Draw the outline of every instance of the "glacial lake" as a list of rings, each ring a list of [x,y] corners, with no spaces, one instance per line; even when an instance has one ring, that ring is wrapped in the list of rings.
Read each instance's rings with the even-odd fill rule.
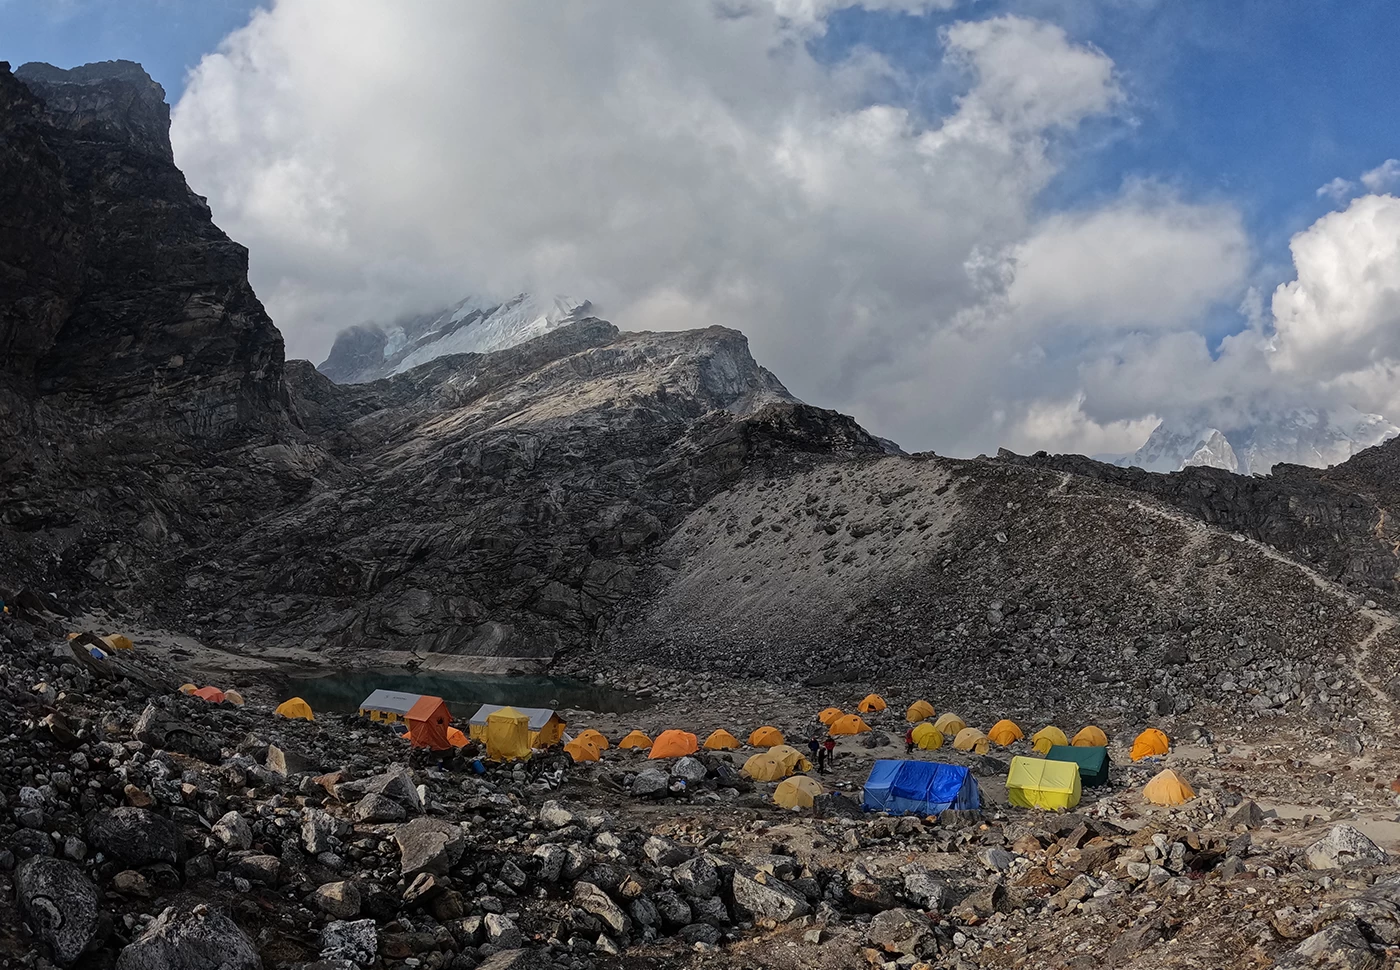
[[[536,676],[509,677],[435,671],[424,672],[350,670],[322,675],[287,678],[285,689],[288,696],[300,695],[318,712],[352,713],[375,688],[441,696],[457,719],[467,718],[483,703],[528,707],[565,708],[605,713],[627,713],[647,707],[652,702],[626,691],[596,686],[585,680]]]

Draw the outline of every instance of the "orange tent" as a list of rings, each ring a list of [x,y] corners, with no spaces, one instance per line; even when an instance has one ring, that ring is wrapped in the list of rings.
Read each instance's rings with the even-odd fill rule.
[[[422,695],[408,711],[404,718],[408,725],[412,747],[426,747],[435,750],[446,750],[451,746],[446,731],[453,718],[441,696]]]
[[[1024,737],[1022,729],[1013,721],[1009,719],[1002,719],[995,723],[986,736],[999,746],[1006,747]]]
[[[861,700],[858,706],[858,710],[862,713],[868,713],[884,711],[887,706],[885,700],[878,694],[871,693]]]
[[[696,753],[700,747],[696,735],[681,730],[671,729],[662,732],[656,739],[651,748],[649,758],[654,759],[680,757]]]
[[[837,719],[844,715],[840,708],[830,707],[820,712],[817,719],[825,726],[829,726]]]
[[[599,750],[590,739],[581,736],[564,745],[564,750],[571,758],[574,763],[587,762],[596,762],[601,760]]]
[[[211,703],[218,703],[224,701],[225,697],[223,692],[217,688],[210,686],[205,686],[190,693]]]
[[[582,731],[577,735],[576,740],[589,742],[601,752],[609,749],[610,743],[606,737],[596,729],[589,728]]]
[[[704,743],[703,747],[709,750],[737,750],[740,746],[740,742],[729,731],[722,729],[718,729],[709,736]]]
[[[448,727],[446,735],[449,744],[454,747],[459,748],[466,746],[468,743],[467,735],[460,730],[454,727]]]
[[[784,736],[777,728],[770,726],[764,726],[753,731],[749,737],[749,744],[758,747],[770,747],[786,743]]]
[[[1172,806],[1179,805],[1195,797],[1195,792],[1187,782],[1170,769],[1164,769],[1152,778],[1143,789],[1144,800],[1159,806]]]
[[[829,735],[834,736],[850,736],[873,731],[857,714],[847,714],[834,721],[829,728]]]
[[[1148,728],[1138,735],[1134,742],[1131,752],[1131,760],[1136,761],[1148,757],[1167,754],[1169,747],[1169,740],[1163,732],[1155,728]]]
[[[1108,739],[1105,733],[1098,727],[1092,725],[1082,728],[1071,740],[1071,746],[1098,747],[1105,747],[1108,743]]]
[[[653,742],[651,738],[639,730],[633,730],[620,741],[618,746],[620,750],[648,749],[652,747]]]

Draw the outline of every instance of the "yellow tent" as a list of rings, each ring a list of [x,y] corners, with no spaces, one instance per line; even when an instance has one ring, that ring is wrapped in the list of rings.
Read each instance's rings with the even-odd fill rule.
[[[1071,740],[1071,746],[1092,747],[1105,747],[1108,743],[1108,739],[1105,733],[1098,727],[1092,725],[1082,728]]]
[[[946,712],[937,718],[934,725],[945,737],[954,736],[968,726],[962,718],[952,712]]]
[[[609,749],[610,743],[606,737],[600,732],[592,728],[586,728],[577,735],[576,740],[585,741],[591,744],[601,752]]]
[[[753,731],[749,737],[749,744],[756,747],[769,747],[783,744],[785,740],[784,735],[777,728],[770,726],[764,726]]]
[[[1015,742],[1023,739],[1024,735],[1022,730],[1013,720],[1003,719],[995,723],[988,733],[988,738],[999,746],[1006,747]]]
[[[978,728],[968,727],[960,731],[955,737],[953,745],[956,750],[965,751],[974,751],[978,754],[986,754],[989,748],[989,740]]]
[[[595,762],[601,760],[599,750],[592,742],[592,738],[586,738],[581,735],[564,745],[564,750],[571,758],[574,763],[587,762]]]
[[[1179,805],[1195,797],[1194,789],[1170,769],[1164,769],[1152,778],[1143,789],[1143,794],[1146,801],[1158,806],[1172,806]]]
[[[832,707],[828,707],[819,713],[818,720],[825,726],[830,726],[834,721],[843,716],[843,712],[838,708]]]
[[[100,639],[113,649],[122,650],[131,650],[134,646],[133,641],[125,635],[117,634],[112,634],[100,637]]]
[[[792,771],[784,762],[783,758],[774,755],[769,752],[761,752],[748,758],[740,772],[757,781],[774,781],[787,777]]]
[[[858,711],[862,713],[870,713],[884,711],[887,706],[885,700],[878,694],[871,693],[861,700],[858,706]]]
[[[274,713],[288,718],[314,721],[314,715],[310,706],[305,700],[299,697],[294,697],[283,702],[275,709]]]
[[[529,722],[529,716],[508,705],[487,715],[486,736],[486,753],[489,760],[496,761],[520,760],[529,758],[531,753]]]
[[[1131,759],[1135,761],[1148,757],[1163,755],[1169,752],[1169,740],[1163,732],[1155,728],[1148,728],[1138,735],[1134,742],[1131,752]]]
[[[935,711],[932,705],[926,700],[921,699],[914,702],[906,711],[906,721],[914,723],[934,717]]]
[[[639,730],[633,730],[620,741],[618,746],[620,750],[629,750],[650,749],[653,743],[651,738]]]
[[[769,749],[768,754],[781,759],[789,773],[796,770],[805,771],[811,770],[812,766],[809,760],[798,750],[788,745],[778,745]]]
[[[179,692],[186,695],[191,695],[198,689],[196,685],[192,683],[184,683],[179,688]]]
[[[1080,802],[1081,784],[1078,765],[1072,762],[1056,761],[1020,756],[1016,756],[1012,760],[1007,779],[1007,795],[1011,805],[1024,808],[1039,808],[1053,810],[1072,808]]]
[[[706,750],[736,750],[741,746],[739,740],[726,730],[718,729],[708,736],[703,745]]]
[[[224,699],[238,706],[243,706],[245,701],[241,694],[234,690],[229,690],[224,692]]]
[[[1032,738],[1034,750],[1043,756],[1048,753],[1051,747],[1068,745],[1068,740],[1062,730],[1053,726],[1048,726],[1036,732]]]
[[[829,736],[849,736],[873,731],[857,714],[846,714],[834,721],[829,728]]]
[[[943,747],[945,738],[932,723],[925,722],[915,725],[911,732],[915,745],[922,750],[933,750]]]
[[[803,775],[789,778],[783,781],[776,787],[773,797],[774,802],[786,809],[811,808],[816,797],[822,794],[822,788],[817,781],[808,776]]]

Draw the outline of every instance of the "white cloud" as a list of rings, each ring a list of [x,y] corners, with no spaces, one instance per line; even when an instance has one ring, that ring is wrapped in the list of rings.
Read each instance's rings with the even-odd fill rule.
[[[1386,160],[1379,166],[1362,174],[1360,178],[1361,183],[1372,193],[1384,192],[1400,182],[1400,160],[1392,158]]]
[[[1195,326],[1216,304],[1239,302],[1251,256],[1238,214],[1227,204],[1201,204],[1137,184],[1086,212],[1039,215],[1037,196],[1073,157],[1069,139],[1084,119],[1114,115],[1124,102],[1113,61],[1052,25],[1013,16],[960,22],[943,31],[945,83],[963,85],[948,117],[928,120],[871,96],[899,68],[866,51],[834,66],[817,62],[804,46],[839,0],[619,5],[518,2],[424,5],[372,0],[279,0],[198,65],[173,116],[176,157],[225,230],[251,248],[253,282],[288,339],[289,354],[320,357],[340,327],[462,297],[536,289],[592,298],[617,324],[634,330],[727,324],[748,332],[757,355],[805,399],[851,411],[869,427],[909,445],[969,454],[1001,444],[1100,451],[1138,433],[1160,403],[1178,399],[1182,386],[1137,357],[1173,347],[1173,367],[1214,366]],[[1134,372],[1153,390],[1132,402],[1117,384]],[[948,8],[951,2],[869,3],[865,7]]]
[[[1320,198],[1326,197],[1336,202],[1341,202],[1351,197],[1357,189],[1356,183],[1341,177],[1336,177],[1316,190],[1316,196]]]

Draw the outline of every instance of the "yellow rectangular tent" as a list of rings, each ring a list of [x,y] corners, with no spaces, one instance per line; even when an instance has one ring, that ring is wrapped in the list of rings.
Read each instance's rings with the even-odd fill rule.
[[[1070,762],[1046,760],[1022,756],[1013,757],[1007,780],[1008,799],[1013,806],[1026,808],[1059,809],[1074,808],[1080,801],[1081,783],[1078,765]]]
[[[525,715],[529,720],[529,743],[532,748],[545,748],[558,744],[561,740],[566,724],[553,709],[519,708],[510,708],[516,712]],[[488,716],[505,708],[501,705],[483,704],[469,720],[469,734],[471,738],[482,741],[486,739]]]
[[[505,707],[491,713],[486,719],[485,741],[487,758],[494,761],[516,760],[528,758],[531,753],[529,723],[528,716],[510,707]]]

